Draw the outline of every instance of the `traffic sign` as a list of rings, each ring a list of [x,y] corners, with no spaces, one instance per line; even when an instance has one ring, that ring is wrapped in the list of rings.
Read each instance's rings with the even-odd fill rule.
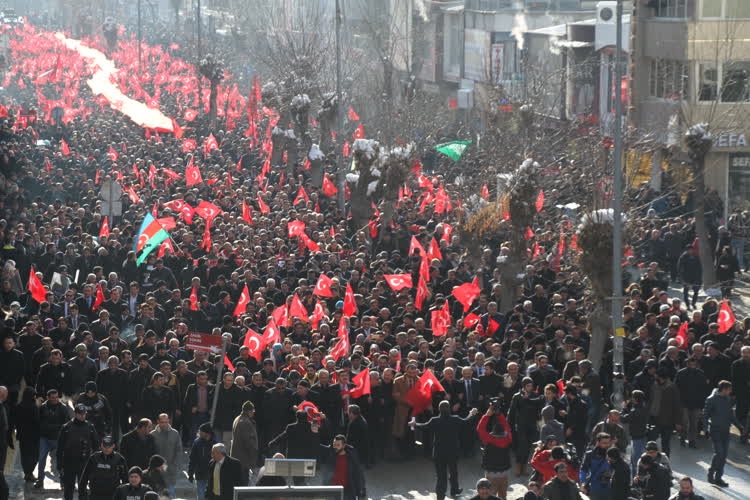
[[[190,350],[208,352],[214,354],[219,354],[222,350],[222,337],[217,335],[213,335],[196,332],[188,332],[185,348]]]
[[[608,201],[613,199],[614,191],[614,184],[612,176],[605,176],[598,182],[597,187],[599,192],[603,199]]]

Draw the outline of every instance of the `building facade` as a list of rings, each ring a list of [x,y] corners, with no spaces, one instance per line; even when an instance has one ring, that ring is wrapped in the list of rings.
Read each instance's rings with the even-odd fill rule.
[[[706,162],[706,184],[716,190],[725,203],[725,215],[736,208],[749,209],[750,191],[750,70],[750,0],[635,0],[632,31],[633,51],[631,62],[631,97],[630,122],[640,137],[649,136],[666,148],[681,149],[682,133],[690,124],[707,122],[715,140]],[[678,162],[684,160],[684,156],[673,155]]]

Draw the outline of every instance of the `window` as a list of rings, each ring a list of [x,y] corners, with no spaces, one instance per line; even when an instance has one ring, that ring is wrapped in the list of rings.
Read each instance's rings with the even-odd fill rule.
[[[722,102],[746,102],[750,101],[750,62],[733,62],[724,65],[722,77],[722,94],[721,98]]]
[[[447,25],[445,28],[446,35],[443,40],[444,67],[443,71],[446,76],[460,77],[460,69],[461,53],[463,49],[462,34],[461,17],[457,15],[446,15],[444,18]]]
[[[718,93],[718,72],[715,64],[700,64],[699,68],[700,86],[698,95],[699,101],[713,101],[717,99]]]
[[[702,0],[701,17],[706,18],[742,19],[746,19],[750,18],[750,2],[747,0]]]
[[[687,18],[687,0],[656,0],[655,13],[656,17],[671,18]]]
[[[650,82],[650,96],[672,100],[681,100],[685,99],[688,80],[688,66],[686,62],[680,61],[660,59],[654,59],[651,61]]]
[[[750,102],[750,61],[734,61],[730,63],[716,64],[699,64],[699,78],[698,101],[737,102]]]

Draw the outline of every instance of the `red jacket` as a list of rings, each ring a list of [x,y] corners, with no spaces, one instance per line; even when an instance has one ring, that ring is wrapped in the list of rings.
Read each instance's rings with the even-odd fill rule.
[[[496,420],[503,428],[506,436],[500,437],[493,436],[488,430],[488,423],[490,416],[483,414],[477,426],[478,435],[483,445],[491,444],[499,448],[507,448],[512,442],[512,433],[511,428],[504,414],[499,414],[495,415]]]
[[[554,466],[560,462],[566,462],[566,459],[551,459],[551,450],[544,449],[534,454],[530,462],[531,466],[542,475],[542,482],[545,483],[555,477]],[[578,470],[573,468],[569,462],[568,465],[568,476],[571,478],[578,478]]]

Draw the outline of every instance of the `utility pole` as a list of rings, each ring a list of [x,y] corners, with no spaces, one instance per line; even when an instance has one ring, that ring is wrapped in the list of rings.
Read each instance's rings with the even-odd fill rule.
[[[141,4],[141,0],[137,0],[137,26],[138,48],[138,55],[139,71],[142,71],[142,25]]]
[[[622,273],[623,229],[622,225],[623,192],[624,191],[622,165],[623,150],[622,121],[623,115],[622,100],[623,60],[622,62],[623,8],[622,0],[617,0],[616,13],[616,36],[615,71],[615,107],[613,181],[613,247],[612,276],[612,323],[614,335],[613,364],[613,387],[612,402],[615,408],[620,409],[624,400],[624,351],[623,347],[624,337],[624,331],[622,321],[623,294]]]
[[[197,0],[197,42],[198,58],[199,64],[202,57],[201,32],[202,27],[201,14],[201,0]]]
[[[343,217],[346,213],[345,202],[345,184],[346,168],[344,164],[343,149],[343,142],[345,139],[343,136],[343,105],[341,83],[341,11],[340,0],[336,0],[335,7],[335,28],[336,50],[336,99],[337,103],[336,114],[336,150],[338,169],[338,204]]]

